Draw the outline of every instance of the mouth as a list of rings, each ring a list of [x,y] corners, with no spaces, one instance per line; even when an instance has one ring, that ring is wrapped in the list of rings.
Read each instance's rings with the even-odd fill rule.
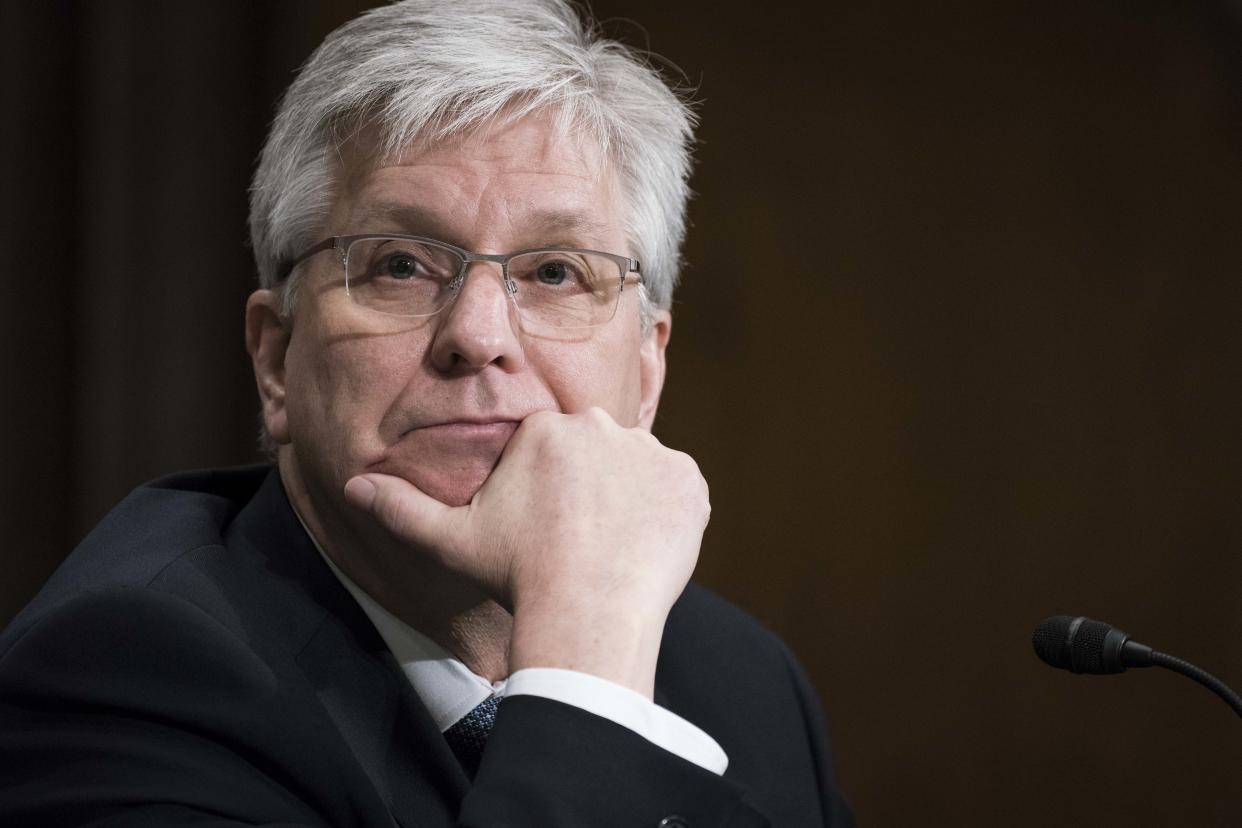
[[[521,420],[489,418],[485,419],[458,419],[427,423],[413,428],[403,434],[393,448],[399,452],[407,451],[423,453],[428,460],[437,456],[441,459],[488,456],[494,464],[520,424]]]
[[[421,433],[429,438],[470,441],[474,440],[493,441],[501,437],[507,442],[521,422],[514,420],[502,420],[476,421],[462,420],[460,421],[450,421],[422,426],[411,431],[407,435]]]

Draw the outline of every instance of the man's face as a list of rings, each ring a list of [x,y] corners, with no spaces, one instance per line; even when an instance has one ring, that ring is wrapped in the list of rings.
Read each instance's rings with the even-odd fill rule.
[[[356,305],[346,293],[338,254],[327,250],[307,260],[293,320],[278,320],[274,295],[260,290],[250,300],[247,327],[268,429],[282,448],[282,471],[295,476],[292,488],[305,490],[318,511],[335,511],[345,482],[355,474],[372,470],[406,478],[425,492],[450,505],[466,504],[487,478],[521,420],[537,410],[573,412],[599,405],[622,425],[650,428],[663,380],[670,317],[662,311],[650,336],[641,335],[637,290],[627,285],[615,317],[603,327],[551,334],[525,333],[495,263],[471,263],[463,288],[448,307],[425,319],[396,319]],[[410,149],[385,165],[348,164],[322,236],[389,232],[433,237],[479,253],[504,253],[540,246],[580,247],[634,256],[623,235],[624,208],[614,177],[593,143],[560,139],[546,116],[534,115],[498,129],[432,146]]]

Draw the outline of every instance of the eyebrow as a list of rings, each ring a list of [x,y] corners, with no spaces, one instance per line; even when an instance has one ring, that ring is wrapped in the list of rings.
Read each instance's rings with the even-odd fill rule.
[[[582,212],[571,210],[550,209],[533,211],[522,220],[523,235],[531,240],[529,246],[576,246],[580,244],[601,244],[608,235],[611,226]],[[465,247],[463,240],[439,213],[411,204],[385,201],[372,204],[354,218],[361,224],[354,232],[373,232],[372,223],[381,223],[381,230],[399,228],[403,231],[428,236]]]

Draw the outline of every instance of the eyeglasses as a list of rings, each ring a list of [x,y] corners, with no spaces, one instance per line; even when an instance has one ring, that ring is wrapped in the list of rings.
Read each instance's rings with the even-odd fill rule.
[[[551,328],[584,328],[603,325],[614,317],[623,289],[631,274],[640,274],[640,263],[635,259],[594,250],[554,248],[525,250],[505,255],[476,254],[450,244],[416,236],[390,235],[329,236],[283,267],[282,279],[300,263],[320,252],[334,248],[339,254],[345,274],[347,294],[360,306],[396,317],[427,317],[442,311],[462,289],[470,262],[492,262],[500,265],[507,294],[514,300],[523,321]],[[642,275],[633,278],[641,283]]]

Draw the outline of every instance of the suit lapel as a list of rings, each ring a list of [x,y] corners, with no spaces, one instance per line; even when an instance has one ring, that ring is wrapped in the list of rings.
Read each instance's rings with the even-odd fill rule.
[[[452,825],[468,786],[467,779],[419,697],[365,614],[324,562],[290,507],[275,469],[237,523],[252,522],[245,533],[257,553],[268,558],[266,569],[288,580],[289,615],[305,615],[313,606],[315,623],[300,625],[294,641],[297,663],[345,742],[398,822],[405,826]]]
[[[670,709],[669,702],[667,695],[664,691],[659,680],[659,676],[657,674],[657,682],[653,690],[653,700],[656,705],[666,709]]]
[[[466,779],[438,729],[401,670],[372,629],[368,635],[378,647],[359,650],[353,630],[329,616],[297,659],[343,738],[398,821],[404,825],[434,825],[438,815],[446,827],[455,824],[455,815],[466,790]]]

